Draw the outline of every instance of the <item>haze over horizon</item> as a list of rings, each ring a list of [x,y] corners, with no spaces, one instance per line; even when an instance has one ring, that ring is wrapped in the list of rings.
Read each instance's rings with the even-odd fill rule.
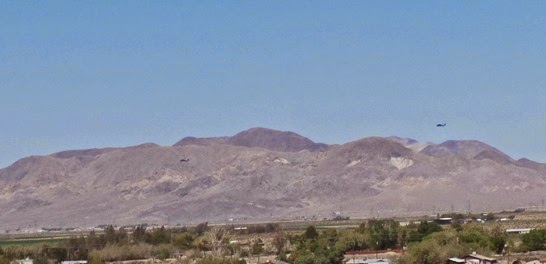
[[[0,169],[25,156],[47,154],[63,150],[136,145],[147,141],[169,146],[186,136],[204,137],[228,136],[252,127],[262,127],[295,132],[317,142],[331,144],[342,143],[369,136],[397,136],[438,143],[452,139],[476,139],[491,145],[517,159],[523,157],[546,163],[546,110],[546,33],[546,2],[471,1],[459,2],[370,2],[334,3],[325,1],[309,2],[232,2],[113,2],[85,3],[65,1],[51,2],[4,2],[0,3],[0,92]],[[437,128],[435,124],[446,122],[447,127]]]

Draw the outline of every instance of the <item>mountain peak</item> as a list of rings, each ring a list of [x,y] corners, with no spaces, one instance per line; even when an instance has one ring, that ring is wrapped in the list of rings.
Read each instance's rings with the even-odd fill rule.
[[[327,145],[314,142],[307,138],[293,132],[276,130],[260,127],[254,127],[240,132],[230,137],[218,137],[206,138],[186,137],[176,143],[174,146],[195,145],[200,145],[205,146],[217,144],[226,144],[253,148],[254,147],[262,148],[275,151],[288,152],[295,152],[303,150],[312,150],[310,151],[325,149]]]
[[[231,137],[228,141],[231,144],[239,146],[252,147],[258,147],[276,151],[291,152],[295,152],[303,150],[316,150],[326,147],[322,144],[316,143],[307,138],[293,132],[287,131],[281,131],[259,127],[255,127],[241,132]]]
[[[435,145],[431,145],[423,149],[421,153],[431,156],[443,156],[454,155],[463,157],[466,159],[489,159],[503,163],[510,162],[513,160],[510,157],[499,150],[487,144],[477,140],[449,140],[439,144]]]
[[[411,150],[400,143],[394,140],[388,138],[378,137],[367,137],[351,142],[347,143],[339,147],[344,150],[343,151],[348,153],[349,156],[369,156],[367,155],[382,157],[398,157],[411,155]]]

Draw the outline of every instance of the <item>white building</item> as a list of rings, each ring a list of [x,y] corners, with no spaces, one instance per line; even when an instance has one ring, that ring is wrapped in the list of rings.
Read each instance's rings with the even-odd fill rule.
[[[27,257],[26,259],[18,260],[17,261],[18,264],[33,264],[33,260]]]
[[[533,228],[516,228],[512,229],[506,229],[506,233],[509,234],[525,234],[529,233],[532,229]]]
[[[62,261],[61,264],[86,264],[88,263],[87,260],[78,260],[74,261]]]

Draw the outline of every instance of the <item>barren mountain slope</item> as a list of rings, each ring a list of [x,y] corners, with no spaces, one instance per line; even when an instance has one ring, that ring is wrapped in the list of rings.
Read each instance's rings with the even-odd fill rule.
[[[352,216],[384,216],[406,214],[428,214],[453,207],[459,211],[465,211],[470,203],[473,210],[498,210],[524,206],[541,200],[546,190],[546,172],[544,164],[524,159],[516,161],[494,148],[478,141],[450,141],[439,144],[421,144],[412,140],[376,137],[366,138],[340,145],[328,146],[316,143],[295,133],[258,128],[242,132],[232,137],[202,139],[187,138],[170,147],[147,144],[131,147],[61,152],[47,156],[36,156],[25,158],[0,171],[0,220],[6,228],[42,226],[87,226],[114,222],[118,224],[151,223],[196,223],[202,221],[226,221],[231,218],[252,221],[303,217],[329,217],[336,211]]]

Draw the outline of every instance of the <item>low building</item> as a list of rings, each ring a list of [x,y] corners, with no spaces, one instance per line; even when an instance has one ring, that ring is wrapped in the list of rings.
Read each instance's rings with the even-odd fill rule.
[[[506,229],[506,233],[509,234],[525,234],[529,233],[532,229],[533,228],[515,228],[511,229]]]
[[[26,259],[17,260],[17,264],[33,264],[33,259],[31,259],[27,257]]]
[[[291,264],[289,263],[288,263],[284,261],[280,260],[276,260],[272,261],[270,260],[266,260],[268,261],[264,262],[264,264]]]
[[[391,262],[387,259],[375,259],[359,258],[356,258],[352,259],[348,260],[350,261],[345,262],[345,264],[388,264]]]
[[[444,217],[442,218],[438,218],[434,220],[435,223],[439,225],[447,225],[451,224],[453,220],[451,219],[453,218],[448,217]]]
[[[463,259],[454,257],[453,258],[449,258],[447,262],[447,264],[464,264],[467,262]]]
[[[69,260],[67,261],[61,261],[61,264],[86,264],[88,263],[87,260],[78,260],[72,261],[74,260]]]
[[[344,258],[345,260],[356,259],[392,259],[403,254],[404,254],[404,250],[397,249],[395,250],[365,250],[353,251],[349,251],[345,253]]]
[[[542,262],[538,260],[532,260],[534,261],[529,261],[525,263],[527,264],[543,264],[543,262]],[[545,261],[544,264],[545,263],[546,263]]]
[[[466,263],[473,264],[494,264],[498,263],[496,259],[488,257],[474,253],[471,254],[464,257],[462,258],[464,259]]]

